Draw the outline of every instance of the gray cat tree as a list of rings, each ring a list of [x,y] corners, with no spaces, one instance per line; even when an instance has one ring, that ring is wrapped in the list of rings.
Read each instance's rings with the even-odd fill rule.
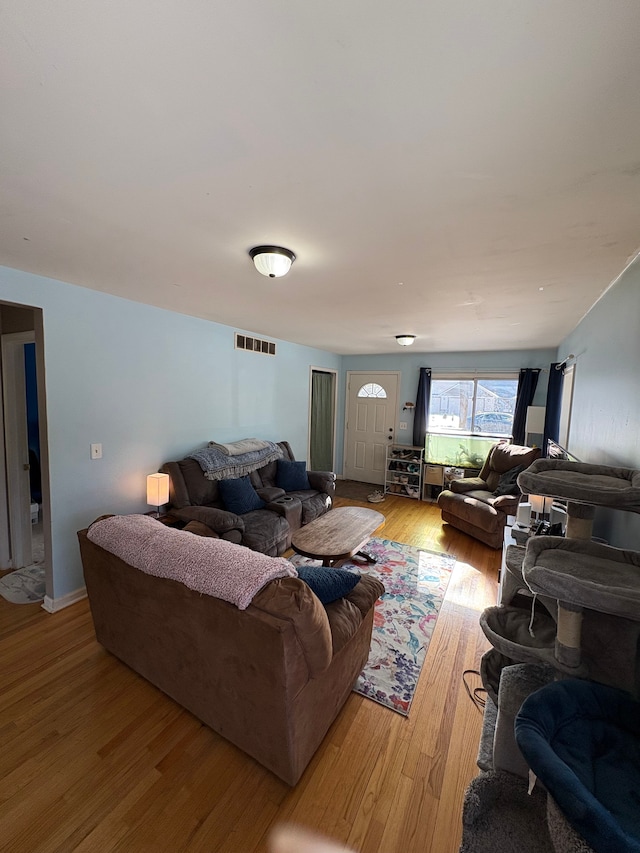
[[[498,853],[509,850],[525,850],[531,853],[592,850],[563,819],[555,804],[538,785],[531,795],[527,793],[529,768],[516,743],[513,724],[525,698],[549,682],[573,676],[623,690],[638,699],[640,692],[640,552],[616,548],[592,540],[592,523],[597,506],[640,514],[640,470],[541,458],[517,477],[522,492],[567,501],[567,537],[540,536],[529,538],[525,547],[514,545],[507,548],[501,603],[484,611],[479,621],[493,648],[482,657],[482,679],[488,693],[478,763],[482,772],[470,785],[465,798],[461,853]]]

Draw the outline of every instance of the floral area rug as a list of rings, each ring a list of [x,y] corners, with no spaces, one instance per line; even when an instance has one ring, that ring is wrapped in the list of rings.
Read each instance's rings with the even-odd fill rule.
[[[379,579],[385,586],[385,594],[376,604],[371,649],[368,661],[354,687],[355,691],[407,717],[417,683],[456,558],[451,555],[422,550],[412,546],[380,538],[371,538],[364,550],[376,558],[377,563],[369,564],[355,559],[341,564],[337,571],[344,569],[360,573],[368,573]],[[321,563],[295,554],[291,559],[295,566]]]
[[[0,578],[0,595],[10,602],[17,604],[27,604],[42,601],[45,596],[45,570],[43,566],[34,565],[13,571]]]

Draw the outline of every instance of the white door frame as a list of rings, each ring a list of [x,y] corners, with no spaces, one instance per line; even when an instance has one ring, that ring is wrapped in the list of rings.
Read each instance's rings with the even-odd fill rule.
[[[364,368],[349,370],[346,372],[345,391],[345,405],[343,439],[343,470],[342,475],[344,478],[347,465],[347,458],[348,448],[347,433],[349,410],[349,401],[351,379],[354,374],[367,374],[375,376],[387,376],[392,375],[397,378],[395,408],[393,426],[392,441],[388,443],[395,442],[398,424],[398,396],[400,392],[401,376],[401,371],[377,370],[374,369],[370,370]]]
[[[563,382],[561,400],[561,406],[559,428],[559,443],[563,448],[568,448],[570,432],[575,372],[575,363],[563,369]]]
[[[4,384],[1,374],[0,376],[0,569],[9,569],[13,568],[13,564],[11,556],[11,547],[9,525],[9,516],[7,482],[7,476],[5,460],[6,458],[4,436],[4,409],[2,388]]]
[[[26,391],[24,360],[24,344],[35,343],[35,331],[22,332],[1,335],[3,404],[4,412],[4,441],[6,453],[6,475],[8,502],[9,536],[11,557],[9,567],[17,568],[32,564],[32,549],[30,507],[29,461],[27,436]]]
[[[311,417],[312,395],[312,381],[313,371],[333,374],[334,379],[333,398],[333,432],[332,455],[332,471],[335,471],[336,451],[337,425],[338,376],[338,372],[336,369],[314,366],[310,366],[309,371],[309,397],[308,420],[307,457],[308,462],[310,461],[311,443]]]

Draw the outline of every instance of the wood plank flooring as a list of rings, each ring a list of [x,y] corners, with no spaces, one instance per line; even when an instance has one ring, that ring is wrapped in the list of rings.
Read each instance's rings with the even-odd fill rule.
[[[477,623],[483,607],[495,603],[500,554],[441,523],[437,506],[391,495],[374,507],[387,517],[383,537],[455,555],[458,561],[443,604],[408,719],[353,693],[297,786],[292,790],[103,650],[96,642],[86,599],[52,616],[36,605],[12,605],[0,597],[0,850],[15,853],[47,853],[133,851],[216,853],[267,853],[269,829],[283,822],[299,823],[363,853],[455,853],[461,836],[461,803],[467,783],[478,773],[475,762],[482,717],[464,689],[462,670],[476,669],[487,644]],[[336,505],[359,505],[343,497]]]

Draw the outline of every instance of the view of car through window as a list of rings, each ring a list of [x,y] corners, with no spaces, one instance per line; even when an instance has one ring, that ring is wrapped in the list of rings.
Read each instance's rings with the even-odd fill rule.
[[[433,378],[431,388],[429,422],[429,431],[454,432],[502,436],[510,436],[512,432],[518,382],[517,378],[464,378],[456,377],[451,379]]]
[[[508,413],[492,412],[484,412],[476,415],[474,423],[475,429],[470,431],[478,432],[486,432],[494,434],[500,434],[511,435],[513,420],[513,415]],[[470,418],[468,424],[468,429],[471,429]]]

